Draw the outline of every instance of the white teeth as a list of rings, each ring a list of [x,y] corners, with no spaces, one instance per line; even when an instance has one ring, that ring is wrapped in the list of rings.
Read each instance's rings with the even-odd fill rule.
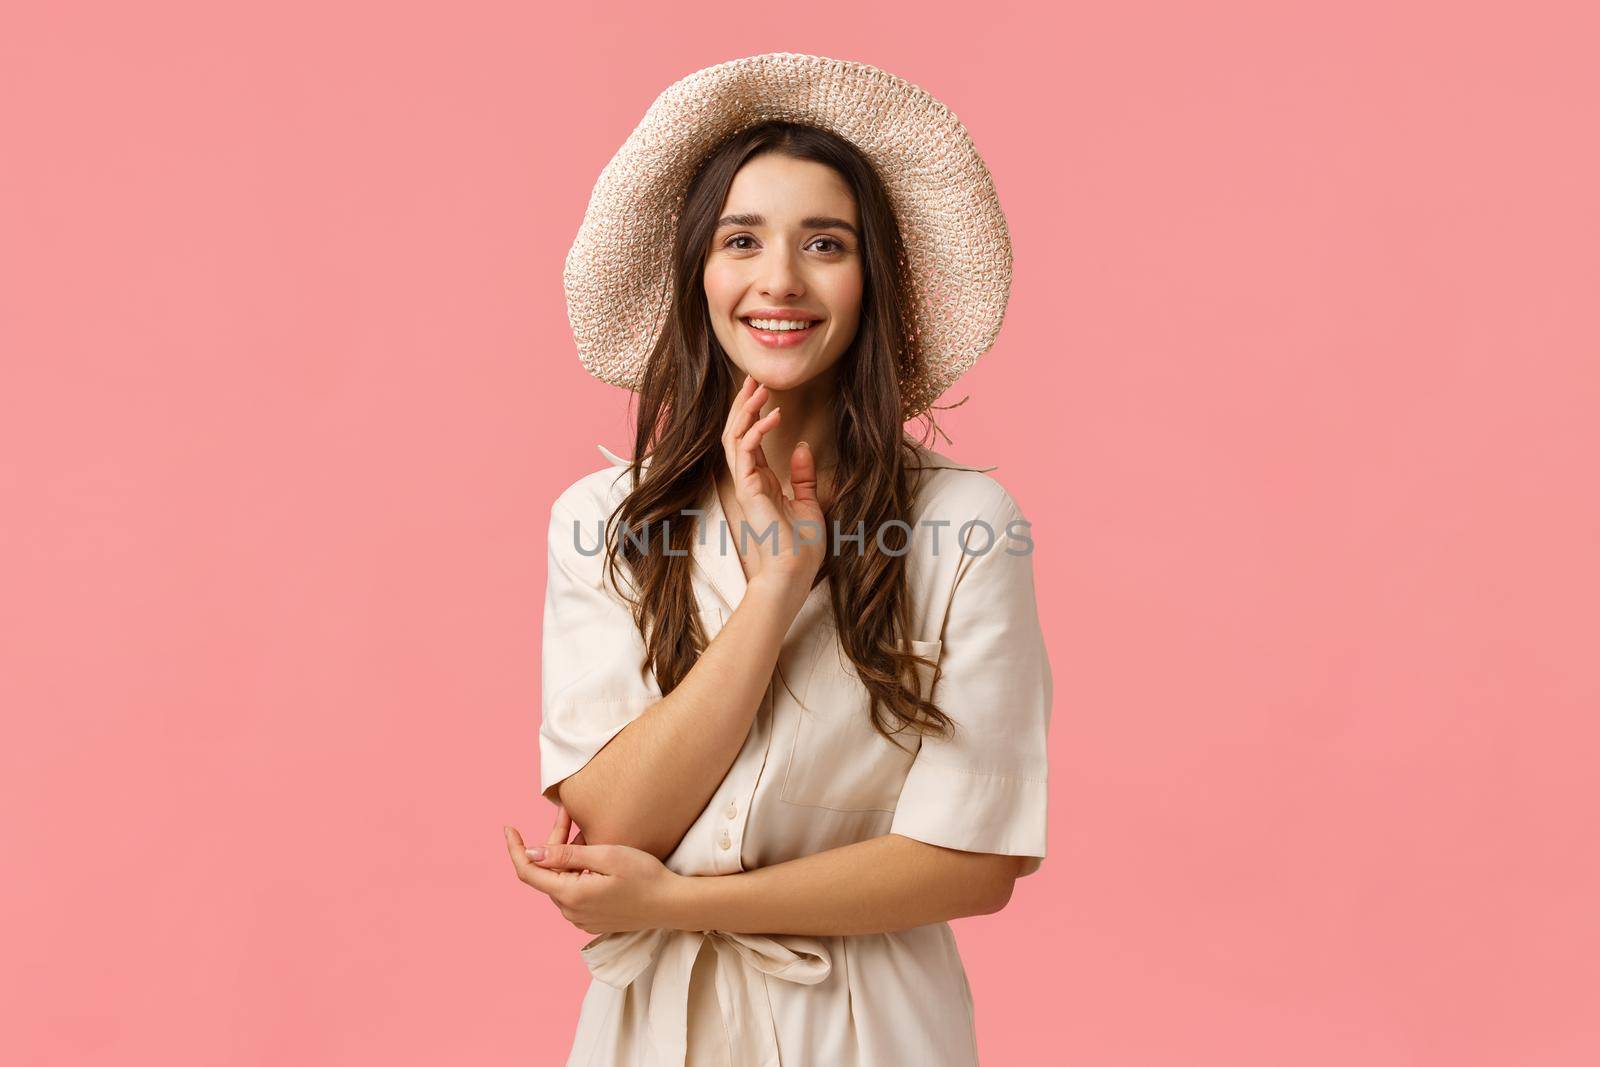
[[[745,319],[749,324],[758,329],[775,332],[779,332],[805,329],[810,327],[813,323],[794,320],[757,319]]]

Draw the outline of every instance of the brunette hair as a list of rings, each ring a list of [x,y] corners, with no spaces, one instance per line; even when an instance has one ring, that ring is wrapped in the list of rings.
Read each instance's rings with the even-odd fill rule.
[[[922,698],[915,672],[916,657],[907,643],[910,603],[905,565],[917,451],[906,434],[900,384],[918,361],[900,228],[884,187],[868,160],[849,141],[820,128],[789,122],[769,122],[738,132],[708,154],[688,184],[673,243],[670,301],[666,324],[648,359],[639,388],[630,490],[606,530],[606,568],[615,586],[619,556],[630,568],[637,597],[628,597],[647,649],[647,662],[665,695],[680,683],[706,645],[691,586],[689,547],[696,532],[683,515],[702,501],[726,455],[719,439],[742,378],[711,330],[702,274],[722,206],[736,173],[755,156],[773,153],[824,164],[837,172],[853,193],[860,215],[864,287],[858,329],[849,349],[840,356],[835,418],[837,446],[832,496],[822,502],[827,528],[867,532],[858,551],[829,552],[816,581],[828,579],[841,645],[870,693],[870,722],[887,738],[907,728],[948,737],[955,725],[931,700]],[[621,534],[622,527],[650,532],[648,548]],[[671,552],[655,547],[662,529],[670,529]],[[881,530],[888,550],[880,550],[876,532]]]

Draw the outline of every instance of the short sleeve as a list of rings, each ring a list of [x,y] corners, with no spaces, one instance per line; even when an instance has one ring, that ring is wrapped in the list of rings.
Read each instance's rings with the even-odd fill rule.
[[[1005,490],[981,518],[994,533],[988,552],[977,552],[991,536],[975,523],[963,535],[971,554],[962,557],[945,617],[938,678],[931,698],[957,724],[954,738],[924,737],[899,797],[890,832],[953,849],[1030,857],[1020,870],[1024,876],[1038,870],[1046,853],[1047,805],[1047,739],[1052,697],[1052,678],[1038,617],[1032,562],[1033,541],[1020,511]]]
[[[606,577],[602,517],[580,519],[558,501],[552,508],[549,532],[547,582],[543,619],[541,680],[540,771],[541,793],[555,801],[551,788],[586,765],[617,733],[662,697],[653,674],[645,668],[646,646],[632,618],[631,608]]]

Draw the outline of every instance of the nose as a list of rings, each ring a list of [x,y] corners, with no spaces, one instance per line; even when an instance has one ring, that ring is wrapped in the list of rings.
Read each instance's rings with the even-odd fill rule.
[[[802,294],[804,289],[800,274],[789,255],[783,251],[764,257],[764,271],[760,281],[760,291],[764,296],[792,299]]]

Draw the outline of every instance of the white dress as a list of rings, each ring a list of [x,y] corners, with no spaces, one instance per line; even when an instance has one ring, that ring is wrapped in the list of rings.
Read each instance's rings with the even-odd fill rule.
[[[918,445],[924,470],[913,510],[908,572],[914,650],[941,664],[932,699],[958,723],[954,740],[902,734],[908,753],[875,732],[868,719],[868,695],[838,643],[825,581],[812,590],[784,640],[773,676],[744,744],[714,795],[664,864],[681,875],[718,875],[750,870],[890,833],[954,849],[1030,857],[1022,873],[1035,873],[1046,853],[1047,741],[1052,683],[1036,609],[1030,533],[1014,500],[994,478]],[[681,1067],[686,1064],[968,1067],[977,1063],[972,997],[950,925],[940,922],[888,933],[832,936],[643,930],[599,935],[581,950],[591,976],[567,1067]],[[547,796],[662,694],[652,674],[639,669],[646,650],[626,604],[602,575],[601,529],[628,490],[626,462],[601,448],[609,466],[578,479],[552,505],[542,656],[541,790]],[[717,493],[711,487],[691,553],[693,590],[706,634],[713,638],[740,601],[747,583]]]

